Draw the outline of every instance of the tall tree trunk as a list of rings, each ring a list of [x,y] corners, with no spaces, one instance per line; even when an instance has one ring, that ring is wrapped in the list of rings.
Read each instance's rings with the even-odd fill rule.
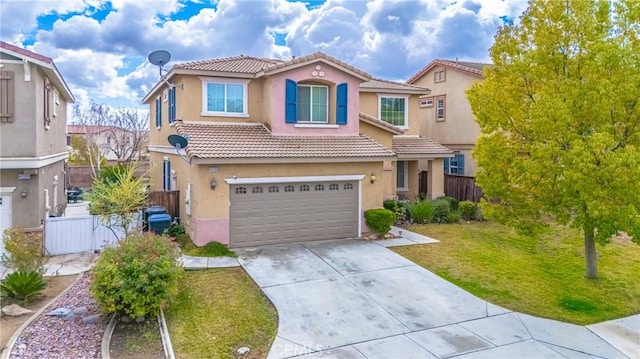
[[[584,228],[584,236],[585,256],[586,278],[589,279],[597,279],[597,256],[594,235],[595,237],[595,229],[591,226],[586,225]]]

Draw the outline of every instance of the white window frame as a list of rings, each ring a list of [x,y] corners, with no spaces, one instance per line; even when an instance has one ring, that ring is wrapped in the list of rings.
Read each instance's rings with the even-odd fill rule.
[[[53,98],[54,102],[53,109],[53,116],[56,117],[57,117],[58,113],[59,97],[58,91],[54,88],[53,93]]]
[[[320,121],[306,120],[308,121],[301,120],[297,117],[297,123],[306,124],[328,124],[329,120],[329,87],[325,85],[307,84],[300,84],[300,82],[297,86],[297,92],[302,87],[310,88],[310,99],[311,97],[310,106],[310,116],[313,112],[313,98],[312,94],[313,92],[313,88],[324,88],[326,91],[326,98],[325,105],[326,111],[324,120]],[[300,100],[298,95],[296,105],[297,107]],[[296,111],[297,115],[299,115],[299,111]]]
[[[202,84],[202,116],[238,117],[249,117],[248,112],[248,84],[250,80],[209,77],[200,77]],[[243,113],[233,113],[221,111],[208,111],[207,100],[208,84],[219,84],[228,85],[226,84],[242,85],[243,91]],[[225,108],[226,106],[226,97],[225,99]]]
[[[409,108],[408,110],[409,102],[409,96],[406,96],[394,94],[378,94],[378,119],[386,123],[389,123],[382,119],[381,112],[382,109],[381,102],[383,98],[404,99],[404,123],[402,126],[398,125],[392,125],[404,129],[409,129],[408,120],[408,116]]]
[[[408,168],[409,166],[408,161],[397,160],[399,161],[396,161],[396,190],[399,191],[408,191],[408,177],[409,173]],[[404,164],[403,172],[404,176],[404,182],[403,187],[397,187],[398,165],[399,162],[403,162]]]
[[[435,98],[435,117],[436,121],[440,122],[445,121],[446,117],[446,97],[444,96],[438,96],[436,97]],[[442,109],[442,117],[438,117],[438,113],[440,109],[441,109]],[[440,108],[439,103],[440,100],[442,100],[442,107]]]

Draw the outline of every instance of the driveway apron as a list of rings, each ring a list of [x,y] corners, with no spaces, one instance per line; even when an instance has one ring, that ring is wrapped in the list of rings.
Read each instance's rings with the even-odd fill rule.
[[[584,327],[514,313],[482,300],[376,243],[357,240],[332,240],[241,249],[237,250],[239,262],[274,304],[279,314],[278,332],[269,354],[269,358],[437,358],[460,357],[466,358],[523,357],[563,358],[582,357],[627,358],[622,353]]]

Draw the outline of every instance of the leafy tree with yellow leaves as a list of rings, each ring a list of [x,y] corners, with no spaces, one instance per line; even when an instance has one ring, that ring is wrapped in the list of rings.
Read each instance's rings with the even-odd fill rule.
[[[481,131],[473,154],[480,168],[476,179],[487,197],[482,208],[488,216],[526,233],[544,227],[549,219],[581,229],[584,235],[586,278],[597,278],[597,262],[596,243],[606,244],[619,231],[628,232],[636,243],[640,242],[640,0],[603,1],[599,0],[532,0],[518,23],[506,25],[499,30],[491,51],[493,66],[485,69],[485,79],[471,87],[467,94]]]

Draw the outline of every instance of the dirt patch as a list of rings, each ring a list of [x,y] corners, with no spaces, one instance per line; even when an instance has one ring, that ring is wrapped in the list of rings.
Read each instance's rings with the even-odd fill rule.
[[[159,322],[154,318],[141,323],[132,322],[126,323],[119,320],[112,336],[110,346],[110,356],[114,359],[164,359],[165,357],[159,329]]]
[[[72,275],[66,276],[45,277],[45,281],[48,285],[43,292],[43,295],[37,298],[33,301],[21,307],[31,310],[35,313],[50,302],[54,298],[67,288],[74,283],[78,276],[76,275]],[[2,316],[0,320],[2,330],[0,330],[0,352],[4,351],[7,344],[10,339],[23,323],[27,321],[33,314],[16,317]],[[15,303],[14,301],[2,299],[1,307]]]

